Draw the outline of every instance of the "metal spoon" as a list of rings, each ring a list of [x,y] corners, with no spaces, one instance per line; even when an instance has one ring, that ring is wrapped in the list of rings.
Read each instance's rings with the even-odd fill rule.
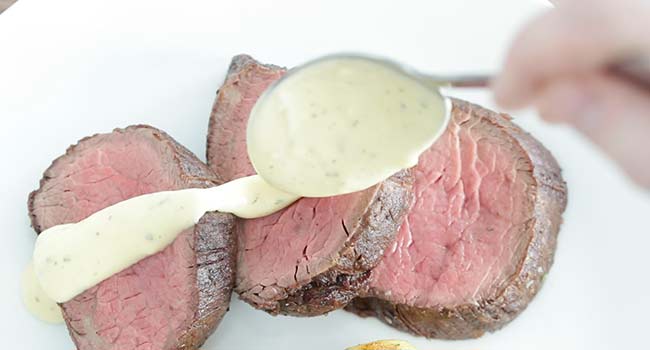
[[[450,116],[451,104],[449,99],[440,94],[439,86],[430,84],[415,71],[388,60],[361,55],[339,54],[319,58],[292,69],[270,86],[256,102],[249,116],[247,128],[247,148],[250,159],[257,173],[273,186],[286,192],[307,197],[326,197],[364,190],[382,181],[401,170],[415,165],[420,153],[426,150],[446,129]],[[407,108],[404,102],[393,101],[394,107],[387,106],[382,102],[401,98],[397,92],[389,96],[384,92],[396,86],[373,86],[362,93],[359,87],[370,81],[374,84],[392,84],[399,81],[406,85],[401,91],[407,96],[412,93],[418,96],[419,102],[412,96],[408,97],[414,105],[419,103],[428,113],[418,112],[418,108]],[[307,106],[307,99],[310,106],[320,105],[323,111],[321,117]],[[353,82],[342,83],[345,75],[351,75]],[[326,75],[320,75],[318,69],[328,66]],[[365,113],[379,105],[383,109],[371,113]],[[360,122],[365,127],[355,128]],[[349,98],[357,94],[357,98]]]
[[[458,87],[487,87],[492,79],[492,75],[441,75],[425,74],[390,60],[365,55],[347,54],[338,54],[319,58],[292,69],[280,79],[273,83],[257,101],[250,115],[247,131],[247,143],[249,156],[258,174],[274,186],[287,192],[310,197],[322,197],[348,193],[365,189],[383,180],[392,174],[406,167],[407,159],[410,165],[418,160],[415,153],[427,149],[445,130],[450,119],[451,105],[448,98],[440,94],[440,88],[445,86]],[[326,130],[323,125],[317,126],[316,122],[304,117],[294,116],[291,123],[287,122],[286,112],[263,113],[266,100],[289,101],[278,92],[286,81],[290,81],[293,76],[318,66],[326,60],[337,61],[367,61],[377,66],[382,66],[408,78],[423,84],[438,101],[430,105],[442,106],[435,116],[440,121],[426,137],[404,139],[391,145],[391,141],[402,135],[396,128],[394,137],[366,138],[363,150],[368,153],[381,154],[387,149],[397,149],[404,150],[404,159],[389,165],[367,160],[359,161],[347,161],[348,169],[332,169],[330,164],[316,163],[325,158],[322,154],[317,157],[304,155],[303,152],[295,152],[293,159],[288,156],[286,149],[321,150],[335,150],[344,147],[337,144],[338,140],[359,140],[358,129],[350,129],[348,134],[331,137],[330,144],[323,143],[323,135],[295,140],[299,135],[295,131],[297,124],[307,128],[312,124],[311,131]],[[637,59],[614,65],[610,69],[612,73],[650,90],[650,72],[644,60]],[[274,140],[268,140],[269,130],[274,130]],[[365,106],[353,106],[350,110],[362,110]],[[270,105],[278,106],[284,102],[275,102]],[[316,83],[311,91],[319,91]],[[290,139],[291,132],[298,136]],[[313,140],[319,140],[320,144],[314,144]],[[324,79],[335,79],[332,75]],[[335,170],[336,176],[329,176]],[[289,124],[294,131],[289,132]],[[383,97],[377,97],[378,102]],[[318,118],[319,122],[325,118]]]

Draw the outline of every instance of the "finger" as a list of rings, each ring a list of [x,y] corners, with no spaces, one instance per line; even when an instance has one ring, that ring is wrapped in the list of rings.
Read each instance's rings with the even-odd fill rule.
[[[592,140],[621,165],[624,170],[638,183],[650,189],[650,156],[648,152],[650,148],[650,97],[646,92],[615,77],[605,74],[559,80],[547,85],[535,101],[541,116],[547,120],[568,122]]]
[[[616,1],[602,0],[566,0],[559,3],[557,7],[533,21],[516,38],[506,58],[502,72],[493,85],[496,101],[504,107],[515,108],[521,107],[530,102],[546,82],[564,76],[578,74],[601,69],[608,63],[630,56],[634,56],[650,52],[650,41],[644,33],[647,32],[645,23],[650,20],[650,4],[641,0]]]

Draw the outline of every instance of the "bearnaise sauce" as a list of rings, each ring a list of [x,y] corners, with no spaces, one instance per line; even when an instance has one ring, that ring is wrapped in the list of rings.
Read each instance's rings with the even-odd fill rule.
[[[173,242],[179,233],[195,225],[206,212],[215,211],[228,212],[243,218],[261,217],[282,209],[301,197],[321,197],[347,193],[364,189],[378,183],[398,171],[416,165],[419,154],[430,146],[446,127],[450,103],[437,92],[416,78],[391,65],[362,57],[333,56],[312,62],[289,74],[265,93],[255,105],[249,121],[247,139],[248,152],[258,174],[208,189],[191,189],[153,193],[126,200],[99,211],[78,223],[55,226],[41,233],[36,242],[33,258],[33,271],[28,270],[23,281],[24,299],[28,309],[42,319],[52,322],[62,319],[56,303],[66,302],[82,292],[146,257],[157,253]]]

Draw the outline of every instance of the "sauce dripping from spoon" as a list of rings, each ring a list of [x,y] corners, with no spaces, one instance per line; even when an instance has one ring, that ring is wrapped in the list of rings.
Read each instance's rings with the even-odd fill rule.
[[[248,153],[258,174],[208,189],[191,189],[154,193],[132,198],[103,209],[77,223],[55,226],[41,233],[37,240],[33,258],[35,274],[29,274],[24,283],[26,297],[39,293],[48,305],[65,302],[116,273],[165,248],[184,230],[193,227],[203,214],[210,211],[228,212],[244,218],[261,217],[282,209],[301,197],[325,197],[362,190],[382,181],[398,171],[416,165],[420,153],[428,149],[444,130],[449,119],[450,103],[430,84],[393,63],[360,56],[329,56],[308,63],[292,71],[269,88],[257,102],[251,114],[247,131]],[[39,308],[29,308],[45,320],[51,316]]]

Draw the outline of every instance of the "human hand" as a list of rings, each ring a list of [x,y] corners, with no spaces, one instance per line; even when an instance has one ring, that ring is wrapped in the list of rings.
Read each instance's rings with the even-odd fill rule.
[[[650,38],[647,34],[650,21],[650,2],[642,0],[566,0],[560,2],[557,7],[528,24],[515,40],[506,59],[503,71],[494,82],[493,86],[496,100],[502,107],[513,108],[534,105],[545,120],[567,123],[575,127],[592,140],[623,167],[633,180],[650,189],[650,89],[645,89],[609,71],[612,64],[633,57],[645,57],[648,61],[645,69],[650,73]]]

